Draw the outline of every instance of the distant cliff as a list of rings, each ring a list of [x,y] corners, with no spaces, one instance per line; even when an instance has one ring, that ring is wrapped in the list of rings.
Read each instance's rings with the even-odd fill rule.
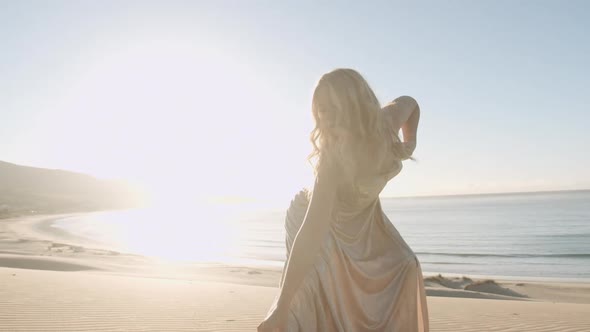
[[[142,202],[142,195],[138,190],[121,181],[103,180],[84,174],[60,170],[47,169],[17,165],[0,161],[0,218],[29,214],[60,213],[126,208],[139,206]]]

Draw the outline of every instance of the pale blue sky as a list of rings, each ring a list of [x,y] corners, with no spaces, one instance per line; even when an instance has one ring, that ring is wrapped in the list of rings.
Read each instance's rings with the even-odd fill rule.
[[[458,1],[406,3],[389,1],[312,3],[268,1],[107,2],[74,1],[62,2],[0,1],[0,160],[29,165],[74,170],[105,177],[126,178],[160,190],[186,188],[187,192],[286,197],[311,178],[304,159],[309,151],[308,134],[312,127],[309,105],[313,85],[322,73],[337,67],[357,68],[367,79],[383,103],[402,94],[413,95],[421,105],[422,113],[416,163],[406,162],[402,173],[386,187],[382,196],[394,196],[590,188],[590,114],[590,4],[583,1]]]

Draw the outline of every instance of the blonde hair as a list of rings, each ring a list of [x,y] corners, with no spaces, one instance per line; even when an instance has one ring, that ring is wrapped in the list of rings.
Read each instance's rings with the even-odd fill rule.
[[[362,177],[385,171],[386,161],[393,159],[401,160],[411,158],[403,147],[397,134],[383,123],[384,119],[379,101],[366,81],[356,70],[341,68],[332,71],[323,75],[317,83],[312,100],[312,112],[315,122],[315,126],[310,135],[310,140],[313,146],[313,150],[307,158],[313,168],[315,176],[319,174],[321,168],[325,167],[342,171],[343,182],[347,182],[354,185]]]

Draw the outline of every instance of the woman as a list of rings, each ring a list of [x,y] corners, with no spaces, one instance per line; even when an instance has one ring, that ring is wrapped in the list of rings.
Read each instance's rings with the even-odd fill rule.
[[[420,110],[415,100],[408,96],[399,97],[382,109],[374,93],[360,74],[352,69],[337,69],[322,76],[315,89],[312,102],[312,111],[316,125],[311,134],[313,150],[308,159],[314,162],[315,181],[312,192],[303,190],[294,197],[287,212],[285,227],[287,231],[287,259],[280,284],[280,290],[266,318],[258,328],[258,332],[275,331],[414,331],[427,332],[429,328],[426,298],[419,261],[383,212],[378,195],[387,183],[402,170],[402,160],[410,159],[416,145],[416,136]],[[401,128],[404,141],[400,141],[398,133]]]

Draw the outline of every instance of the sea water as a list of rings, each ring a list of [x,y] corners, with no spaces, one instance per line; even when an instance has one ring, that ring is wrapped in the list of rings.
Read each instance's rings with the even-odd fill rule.
[[[417,255],[425,273],[446,273],[462,275],[480,275],[552,278],[590,278],[590,190],[546,192],[400,198],[380,198],[384,212]],[[110,247],[116,250],[176,260],[195,261],[208,261],[282,266],[285,259],[285,212],[289,202],[283,207],[269,209],[263,205],[241,204],[203,204],[185,208],[171,207],[96,213],[58,220],[53,225],[76,235],[90,239],[97,245]]]

